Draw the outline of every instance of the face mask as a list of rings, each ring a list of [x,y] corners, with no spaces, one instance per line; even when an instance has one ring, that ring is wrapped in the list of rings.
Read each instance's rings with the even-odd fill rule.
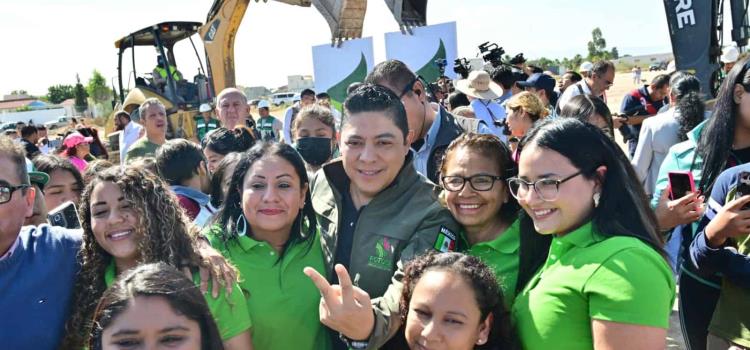
[[[332,154],[331,145],[331,138],[315,137],[304,137],[297,140],[295,147],[302,157],[305,162],[313,166],[320,166],[330,159]]]

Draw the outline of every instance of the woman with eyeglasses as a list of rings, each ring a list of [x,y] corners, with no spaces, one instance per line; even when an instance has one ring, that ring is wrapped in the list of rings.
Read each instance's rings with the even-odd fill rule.
[[[448,146],[441,168],[441,183],[444,191],[442,196],[446,206],[461,226],[459,249],[470,255],[478,257],[486,264],[492,268],[502,288],[506,306],[512,305],[516,290],[516,281],[518,270],[519,225],[516,219],[519,208],[517,201],[509,193],[506,181],[515,171],[515,165],[511,158],[509,149],[495,135],[477,134],[464,134],[456,139]]]
[[[698,231],[698,223],[705,209],[703,194],[710,194],[720,173],[729,168],[750,162],[750,61],[745,59],[738,62],[727,75],[719,91],[711,117],[697,126],[687,134],[687,140],[671,147],[660,168],[651,202],[655,210],[661,231],[672,234],[666,248],[679,275],[679,309],[684,338],[690,349],[705,349],[709,325],[719,297],[722,282],[721,275],[700,273],[693,265],[687,255],[690,245]],[[668,175],[669,171],[691,171],[698,190],[681,198],[669,198]]]
[[[663,252],[654,215],[648,208],[645,194],[628,160],[617,144],[594,126],[574,119],[564,118],[541,124],[531,131],[522,142],[517,177],[508,180],[510,191],[526,212],[520,219],[520,262],[518,283],[524,287],[516,297],[512,313],[523,348],[528,349],[658,349],[664,349],[672,304],[675,297],[675,282]]]

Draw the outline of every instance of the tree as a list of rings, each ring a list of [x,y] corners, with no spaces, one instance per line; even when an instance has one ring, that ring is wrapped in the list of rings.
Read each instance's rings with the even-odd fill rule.
[[[610,56],[611,54],[612,59],[619,59],[619,53],[616,47],[612,47],[611,51],[610,52]]]
[[[58,84],[53,86],[48,87],[48,93],[46,97],[48,101],[54,104],[58,104],[62,102],[67,99],[74,98],[75,96],[75,87],[71,85]]]
[[[89,80],[86,89],[86,91],[90,97],[94,100],[95,103],[103,103],[109,100],[111,91],[107,85],[106,80],[97,69],[92,72],[92,76]]]
[[[580,54],[576,54],[570,61],[570,68],[577,71],[579,67],[580,67],[584,60],[584,59]]]
[[[606,49],[606,41],[603,37],[602,31],[597,26],[592,32],[592,40],[588,42],[587,46],[588,48],[588,60],[593,61],[604,59],[608,59],[611,57],[611,53]]]
[[[77,82],[74,93],[75,97],[75,108],[78,113],[82,113],[88,109],[87,95],[86,91],[80,81],[78,74],[77,73],[76,78]]]

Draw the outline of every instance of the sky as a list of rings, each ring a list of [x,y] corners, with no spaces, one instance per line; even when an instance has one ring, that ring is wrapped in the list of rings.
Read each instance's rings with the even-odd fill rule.
[[[117,55],[113,42],[129,33],[156,23],[166,21],[204,21],[212,0],[0,0],[0,27],[2,34],[0,61],[0,96],[22,88],[37,96],[46,94],[48,85],[73,84],[78,73],[85,85],[95,68],[111,82],[116,81]],[[475,57],[478,53],[477,45],[487,41],[496,42],[511,55],[521,52],[528,58],[548,57],[553,58],[571,57],[578,53],[586,55],[586,45],[595,26],[601,28],[608,47],[617,46],[620,55],[662,53],[671,51],[663,2],[654,0],[605,1],[587,0],[433,0],[428,3],[427,22],[433,24],[457,21],[458,57]],[[300,7],[272,1],[266,3],[251,1],[235,40],[235,60],[237,83],[244,86],[265,86],[271,88],[285,85],[288,75],[313,75],[311,46],[330,43],[330,30],[322,16],[313,8]],[[398,26],[383,0],[369,0],[362,36],[373,36],[376,62],[385,60],[383,33],[398,31]],[[182,50],[177,50],[178,66],[187,78],[197,73],[198,63],[188,42]],[[145,48],[136,52],[140,59],[136,65],[140,71],[152,69],[155,63],[154,50]],[[196,43],[201,51],[200,39]]]

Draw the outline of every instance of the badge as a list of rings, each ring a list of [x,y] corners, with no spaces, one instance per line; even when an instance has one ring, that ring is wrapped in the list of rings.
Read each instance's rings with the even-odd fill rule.
[[[439,233],[434,244],[434,249],[440,252],[452,252],[456,250],[456,242],[457,238],[456,235],[447,228],[441,225]]]

